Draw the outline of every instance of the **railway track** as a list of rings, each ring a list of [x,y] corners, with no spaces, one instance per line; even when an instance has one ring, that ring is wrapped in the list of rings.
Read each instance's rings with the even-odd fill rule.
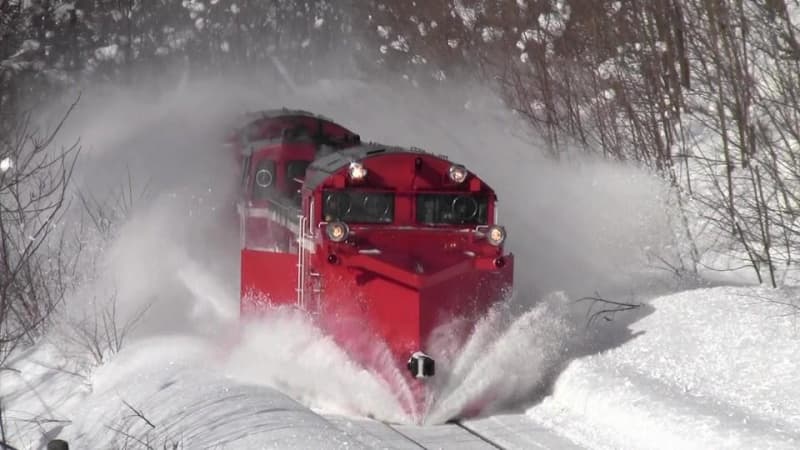
[[[467,426],[463,423],[459,422],[454,422],[454,424],[484,442],[492,448],[504,450],[504,447],[500,445],[494,441],[490,438],[483,435]]]
[[[496,442],[491,437],[486,436],[464,424],[459,422],[454,422],[443,425],[423,427],[417,426],[387,425],[391,429],[420,448],[429,449],[437,449],[456,448],[463,450],[504,449],[504,447]]]
[[[455,422],[433,426],[423,426],[391,424],[363,418],[349,418],[338,416],[325,416],[338,427],[356,437],[370,448],[413,449],[455,449],[459,450],[524,449],[575,449],[580,448],[573,443],[549,430],[540,427],[521,414],[511,414],[461,422]]]

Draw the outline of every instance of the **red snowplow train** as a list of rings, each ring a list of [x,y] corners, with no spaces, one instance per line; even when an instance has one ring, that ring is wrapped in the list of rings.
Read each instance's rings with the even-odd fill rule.
[[[241,316],[260,314],[274,306],[294,306],[305,311],[357,361],[370,364],[360,353],[366,343],[381,343],[390,353],[410,385],[423,384],[436,374],[437,353],[429,346],[433,331],[455,319],[474,323],[510,291],[513,281],[514,255],[504,252],[505,231],[497,222],[497,198],[495,192],[474,173],[442,156],[416,149],[361,142],[360,136],[327,118],[306,112],[282,109],[251,114],[229,136],[227,142],[241,162],[241,196],[238,203],[241,231]]]

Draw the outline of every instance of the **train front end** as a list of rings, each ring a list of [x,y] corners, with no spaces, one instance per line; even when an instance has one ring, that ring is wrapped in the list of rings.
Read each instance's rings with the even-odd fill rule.
[[[513,285],[514,257],[504,250],[506,231],[496,222],[497,200],[494,191],[482,180],[462,166],[430,153],[372,145],[364,145],[317,160],[309,167],[303,189],[303,209],[309,254],[302,265],[303,305],[315,312],[323,326],[353,355],[370,368],[387,364],[386,353],[415,393],[415,409],[420,408],[422,386],[438,373],[438,363],[463,344],[475,323],[496,303],[507,296]]]

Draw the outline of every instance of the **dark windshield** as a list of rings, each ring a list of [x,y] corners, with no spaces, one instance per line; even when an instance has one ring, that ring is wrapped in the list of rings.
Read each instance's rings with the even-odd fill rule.
[[[488,197],[465,194],[420,194],[417,196],[416,213],[418,223],[431,224],[474,225],[484,225],[488,223]]]
[[[392,223],[394,219],[394,194],[381,192],[347,191],[323,191],[323,216],[327,222],[338,221],[357,223]]]

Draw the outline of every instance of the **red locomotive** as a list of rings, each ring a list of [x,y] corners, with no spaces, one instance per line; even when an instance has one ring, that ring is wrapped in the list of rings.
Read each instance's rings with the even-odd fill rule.
[[[435,374],[437,353],[428,344],[436,328],[456,319],[473,323],[512,288],[514,256],[504,252],[505,230],[496,223],[497,203],[496,193],[475,174],[443,157],[419,150],[361,143],[358,135],[328,119],[301,111],[280,110],[252,115],[230,136],[229,143],[239,152],[242,165],[242,198],[239,203],[242,237],[241,268],[241,309],[243,316],[262,310],[267,305],[293,305],[306,311],[358,361],[372,363],[358,355],[365,343],[382,343],[394,357],[393,365],[402,367],[408,383],[419,383]]]

